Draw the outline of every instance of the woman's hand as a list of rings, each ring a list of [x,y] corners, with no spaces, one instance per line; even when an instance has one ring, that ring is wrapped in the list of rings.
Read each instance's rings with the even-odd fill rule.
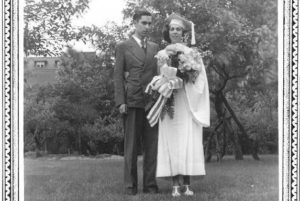
[[[127,105],[126,104],[122,104],[119,106],[119,110],[120,114],[127,114]]]

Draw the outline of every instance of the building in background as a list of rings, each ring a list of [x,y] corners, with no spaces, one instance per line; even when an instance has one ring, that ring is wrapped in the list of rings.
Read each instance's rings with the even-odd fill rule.
[[[36,85],[37,84],[42,86],[43,85],[52,84],[55,82],[56,72],[60,63],[60,57],[26,57],[24,63],[24,68],[25,76],[24,74],[25,82],[25,83],[29,85],[30,86]]]
[[[61,62],[61,58],[59,57],[42,57],[33,56],[29,57],[24,58],[24,74],[25,84],[29,86],[37,85],[42,86],[50,84],[54,84],[56,81],[57,71]],[[86,58],[91,59],[95,58],[96,56],[96,52],[82,52]]]

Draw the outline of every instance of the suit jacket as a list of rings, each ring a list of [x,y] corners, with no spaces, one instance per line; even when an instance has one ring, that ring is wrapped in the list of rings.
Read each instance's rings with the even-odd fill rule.
[[[128,107],[144,108],[147,101],[145,99],[145,94],[144,92],[147,85],[157,73],[157,61],[154,57],[159,49],[158,45],[152,42],[148,41],[147,44],[146,52],[139,46],[135,39],[131,37],[127,40],[120,43],[116,45],[116,60],[114,72],[114,78],[115,100],[116,106],[123,104],[127,104]]]

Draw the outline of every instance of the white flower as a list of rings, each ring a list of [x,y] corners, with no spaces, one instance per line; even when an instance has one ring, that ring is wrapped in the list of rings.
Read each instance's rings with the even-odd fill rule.
[[[182,44],[178,43],[169,45],[164,49],[158,52],[156,56],[155,56],[158,60],[158,65],[162,70],[162,67],[170,64],[170,55],[175,55],[179,52],[182,53],[178,55],[179,63],[178,70],[182,72],[183,73],[191,73],[194,75],[198,73],[193,71],[196,71],[201,72],[203,67],[202,58],[199,52]]]
[[[157,54],[156,56],[155,54],[155,58],[157,58],[158,62],[158,66],[161,67],[165,65],[165,63],[166,65],[169,59],[169,56],[166,50],[160,50]]]
[[[165,59],[169,58],[169,56],[166,50],[164,49],[162,50],[160,50],[155,57],[159,59]]]

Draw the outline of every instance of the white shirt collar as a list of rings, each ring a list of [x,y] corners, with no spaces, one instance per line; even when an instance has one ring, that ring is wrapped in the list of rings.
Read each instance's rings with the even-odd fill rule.
[[[142,47],[141,40],[141,39],[134,35],[131,36],[136,40],[136,42],[140,45],[138,46]]]

